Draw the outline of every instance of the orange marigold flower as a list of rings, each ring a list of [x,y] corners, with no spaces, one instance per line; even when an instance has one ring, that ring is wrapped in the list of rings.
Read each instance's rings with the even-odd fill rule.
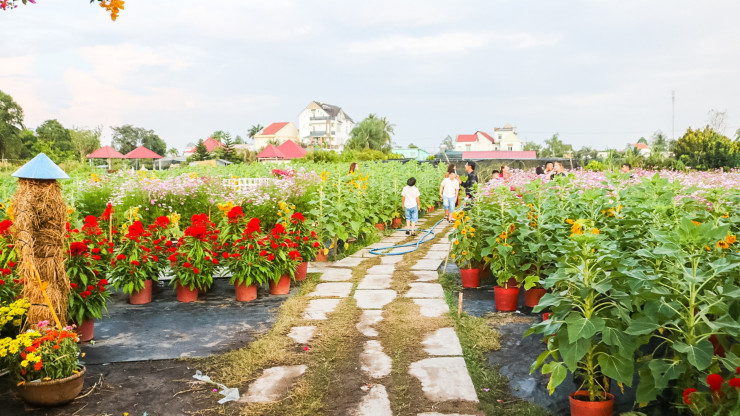
[[[737,240],[735,235],[728,235],[725,239],[725,240],[728,244],[732,244],[736,242]]]
[[[572,219],[568,219],[567,218],[566,223],[571,224],[575,223],[574,222],[574,220]]]
[[[600,233],[598,229],[596,228],[595,228],[592,230],[592,234],[598,235]]]
[[[724,240],[721,240],[717,242],[716,245],[718,248],[725,249],[729,248],[729,244]]]
[[[692,220],[692,223],[697,226],[701,224],[700,223],[694,220]]]

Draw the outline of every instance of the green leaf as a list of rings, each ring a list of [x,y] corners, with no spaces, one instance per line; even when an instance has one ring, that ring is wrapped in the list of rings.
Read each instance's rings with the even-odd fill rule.
[[[647,316],[640,316],[632,321],[629,326],[625,332],[630,335],[640,335],[647,334],[651,333],[655,331],[660,327],[651,317]]]
[[[585,355],[591,346],[591,342],[590,338],[582,338],[573,343],[569,342],[567,334],[563,331],[560,331],[557,335],[558,345],[563,361],[568,368],[573,372],[577,369],[577,364]]]
[[[657,359],[653,358],[648,364],[648,367],[652,374],[655,383],[654,384],[655,388],[662,390],[668,387],[669,382],[677,378],[686,371],[686,367],[684,363],[680,361],[672,361],[661,359]]]
[[[630,358],[626,358],[617,354],[609,354],[605,353],[598,356],[598,361],[603,374],[619,382],[621,382],[631,387],[634,373],[634,359]]]
[[[547,386],[550,396],[554,393],[555,388],[563,382],[568,372],[562,362],[553,361],[544,365],[543,367],[543,374],[551,373]]]
[[[607,325],[602,331],[602,341],[607,345],[618,347],[618,354],[619,354],[626,358],[633,358],[634,352],[638,347],[632,338],[627,336],[621,329],[614,328]]]
[[[697,369],[701,371],[709,367],[711,364],[713,352],[713,346],[708,340],[704,339],[695,345],[688,345],[682,342],[676,342],[673,344],[673,348],[680,353],[685,354],[688,362]]]
[[[572,313],[566,318],[565,322],[568,332],[568,337],[570,342],[575,342],[581,338],[589,338],[595,335],[599,331],[603,329],[605,323],[602,318],[596,317],[588,319],[578,313]]]

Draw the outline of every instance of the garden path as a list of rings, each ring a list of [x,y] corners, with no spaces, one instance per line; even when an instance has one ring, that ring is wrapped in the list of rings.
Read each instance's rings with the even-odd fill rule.
[[[367,259],[374,258],[369,249],[410,241],[402,232],[395,232],[378,243],[369,246],[346,258],[332,264],[312,264],[309,271],[321,273],[321,281],[310,295],[311,299],[303,314],[305,325],[293,327],[288,335],[298,344],[306,345],[315,337],[316,322],[330,319],[342,299],[352,298],[361,312],[356,328],[363,335],[362,350],[359,354],[359,367],[368,381],[361,388],[364,392],[359,401],[345,412],[359,416],[375,416],[392,415],[390,376],[394,368],[395,353],[384,343],[377,327],[394,312],[388,305],[399,299],[408,299],[418,306],[420,315],[426,318],[438,318],[449,312],[442,286],[437,282],[438,270],[447,255],[448,243],[425,243],[425,255],[414,262],[414,253],[382,256],[379,264],[369,267],[356,284],[351,282],[353,270]],[[460,409],[475,412],[478,399],[462,355],[462,348],[453,327],[443,327],[427,333],[418,348],[418,358],[403,370],[416,380],[420,390],[408,394],[425,398],[417,414],[425,416],[440,416],[445,414],[433,412],[443,402],[454,404]],[[305,370],[286,366],[267,368],[261,377],[252,383],[242,401],[250,403],[281,400],[288,395],[291,387]],[[410,274],[415,279],[400,290],[395,284],[401,273]],[[447,224],[438,224],[434,230],[439,241],[446,236]],[[279,384],[279,389],[272,388],[261,394],[267,382]],[[276,380],[276,374],[286,374],[285,378]],[[275,394],[278,389],[283,394]]]

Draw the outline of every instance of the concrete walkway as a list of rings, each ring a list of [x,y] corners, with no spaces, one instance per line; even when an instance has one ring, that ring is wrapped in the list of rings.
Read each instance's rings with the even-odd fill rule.
[[[437,281],[438,272],[446,256],[437,238],[438,245],[431,250],[432,242],[421,245],[420,250],[428,250],[428,254],[404,270],[412,272],[416,279],[405,292],[399,293],[391,289],[394,275],[399,268],[399,263],[413,254],[382,256],[380,264],[370,267],[356,285],[350,282],[353,270],[364,260],[377,257],[370,254],[366,248],[336,263],[310,265],[309,271],[322,273],[321,282],[309,296],[311,300],[303,316],[308,321],[329,319],[343,297],[353,296],[362,313],[356,327],[365,339],[360,357],[359,368],[372,383],[366,386],[364,395],[353,409],[348,409],[348,414],[360,416],[392,416],[390,397],[391,389],[383,385],[383,381],[391,372],[393,360],[380,341],[376,327],[384,320],[383,314],[388,313],[387,305],[398,298],[410,298],[419,306],[419,313],[426,317],[439,317],[449,312],[442,287]],[[416,394],[425,396],[429,403],[428,409],[420,409],[419,415],[446,415],[433,412],[439,403],[479,402],[462,354],[462,350],[454,328],[442,328],[427,334],[419,347],[421,359],[410,364],[407,373],[418,380],[422,390]],[[264,371],[264,375],[253,382],[249,389],[248,402],[265,402],[281,400],[287,396],[291,385],[298,380],[304,369],[292,367],[273,367]],[[314,335],[315,326],[305,325],[291,329],[289,336],[299,344],[307,344]],[[384,247],[411,240],[401,232],[395,232],[370,248]],[[442,223],[434,230],[438,235],[446,231],[447,223]],[[277,384],[282,394],[278,394],[275,389],[259,388],[269,384]],[[285,374],[285,380],[275,379],[279,374]],[[264,397],[258,394],[264,390]]]

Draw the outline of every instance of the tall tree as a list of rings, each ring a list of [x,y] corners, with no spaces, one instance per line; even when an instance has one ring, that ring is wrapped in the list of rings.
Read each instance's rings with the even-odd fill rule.
[[[535,151],[539,156],[542,150],[542,145],[534,142],[532,141],[526,141],[523,146],[523,150],[528,151]]]
[[[542,150],[542,157],[563,157],[566,152],[572,151],[572,145],[566,144],[559,138],[559,134],[555,133],[550,139],[545,140],[545,146]]]
[[[14,159],[22,156],[24,146],[22,141],[21,134],[24,128],[23,123],[23,109],[14,101],[10,95],[0,91],[0,158],[10,158]]]
[[[86,155],[92,152],[100,147],[100,140],[102,129],[101,125],[94,129],[72,128],[70,132],[72,147],[79,156],[81,162],[84,162]]]
[[[167,154],[174,158],[179,156],[179,152],[177,148],[172,147],[168,149]]]
[[[260,125],[261,124],[252,125],[248,132],[248,137],[251,139],[253,139],[255,135],[259,133],[263,128],[264,130],[264,126]]]
[[[199,161],[207,160],[211,159],[211,155],[208,151],[204,143],[203,139],[200,139],[195,147],[195,153],[190,156],[190,160]]]
[[[220,140],[223,146],[215,150],[219,158],[232,162],[239,162],[240,160],[235,151],[233,138],[232,140],[230,133],[226,133],[220,136]]]
[[[446,150],[453,150],[455,149],[455,145],[453,139],[450,135],[448,135],[443,139],[442,144],[444,147],[445,145]]]
[[[72,142],[70,131],[55,119],[43,122],[36,130],[36,140],[31,149],[33,153],[44,153],[57,163],[69,159],[76,158]]]
[[[642,137],[639,138],[641,139],[638,139],[637,143],[641,143],[642,144],[648,145],[648,142],[646,138]]]
[[[119,127],[112,127],[113,133],[112,141],[113,147],[123,154],[127,154],[139,146],[144,146],[150,150],[160,155],[164,155],[167,149],[167,144],[153,131],[127,124]]]
[[[351,137],[346,144],[345,148],[352,150],[372,149],[381,151],[385,153],[389,152],[391,148],[391,135],[394,134],[394,125],[389,123],[385,117],[379,119],[375,114],[371,114],[352,129],[351,133]]]
[[[736,166],[740,144],[730,141],[730,139],[720,134],[707,125],[703,130],[693,130],[689,128],[686,133],[675,142],[671,148],[676,158],[685,164],[693,168],[701,170]]]
[[[650,146],[651,150],[651,154],[661,154],[665,152],[668,148],[668,140],[666,136],[661,132],[663,131],[657,130],[651,138]]]

